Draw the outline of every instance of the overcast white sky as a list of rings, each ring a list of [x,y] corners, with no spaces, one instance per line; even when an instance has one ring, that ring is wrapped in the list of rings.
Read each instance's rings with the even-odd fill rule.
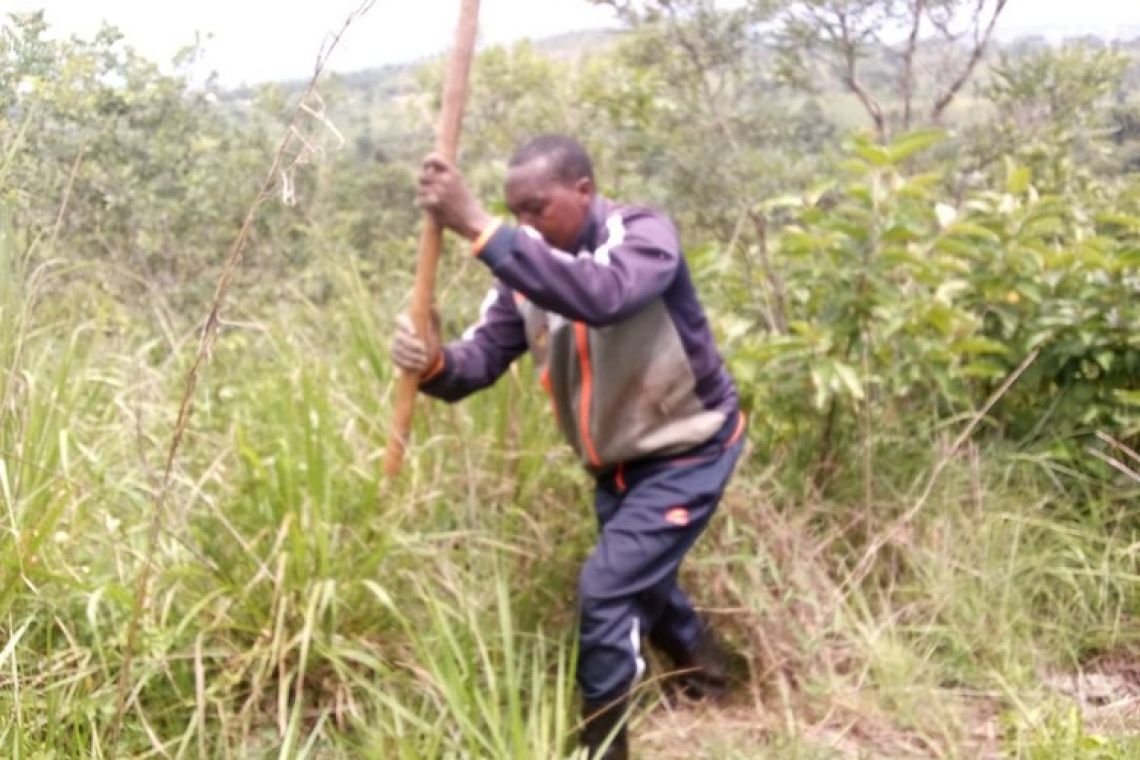
[[[135,0],[0,0],[0,12],[46,9],[48,22],[60,35],[90,35],[104,19],[122,29],[130,45],[154,60],[167,63],[177,49],[193,41],[196,31],[207,35],[202,75],[216,69],[224,85],[309,75],[325,34],[340,27],[347,15],[360,5],[360,0],[298,0],[292,4],[273,0],[182,0],[175,2]],[[423,57],[448,47],[459,6],[458,0],[377,0],[371,10],[351,27],[331,61],[332,69],[347,71]],[[1020,31],[1091,32],[1112,36],[1115,30],[1126,30],[1129,36],[1140,34],[1140,0],[1011,0],[999,26],[1006,36]],[[481,43],[493,43],[615,24],[610,12],[584,0],[483,0],[481,4]]]

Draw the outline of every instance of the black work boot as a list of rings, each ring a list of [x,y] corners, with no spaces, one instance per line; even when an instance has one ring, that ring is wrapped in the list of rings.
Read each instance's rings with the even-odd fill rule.
[[[582,707],[584,726],[580,736],[581,744],[587,748],[589,760],[628,760],[629,755],[627,733],[624,723],[627,703],[624,699],[601,702],[584,701]],[[607,746],[604,751],[599,751],[603,746]],[[606,745],[612,734],[612,740]]]
[[[710,699],[716,701],[726,697],[736,679],[732,673],[744,665],[742,656],[729,651],[706,623],[702,622],[699,635],[694,645],[686,646],[659,631],[650,632],[650,642],[667,655],[672,661],[677,674],[665,680],[666,686],[674,693],[692,700]]]

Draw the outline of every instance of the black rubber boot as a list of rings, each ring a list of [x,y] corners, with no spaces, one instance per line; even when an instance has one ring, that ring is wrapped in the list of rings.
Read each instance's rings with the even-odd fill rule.
[[[581,733],[581,744],[587,748],[589,760],[628,760],[629,754],[627,733],[625,722],[627,702],[619,699],[602,702],[584,702],[582,708],[584,726]]]
[[[650,642],[670,658],[677,673],[666,680],[666,686],[675,693],[692,700],[710,699],[715,701],[725,698],[736,680],[733,674],[734,669],[743,666],[743,658],[729,651],[706,623],[702,623],[699,635],[694,645],[688,648],[679,642],[656,631],[650,633]]]

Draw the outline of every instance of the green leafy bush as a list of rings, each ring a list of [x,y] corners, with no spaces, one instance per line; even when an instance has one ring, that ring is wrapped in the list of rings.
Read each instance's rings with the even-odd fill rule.
[[[813,192],[768,201],[762,211],[782,225],[770,242],[771,255],[783,281],[766,289],[781,289],[787,332],[750,331],[761,319],[727,324],[736,337],[733,365],[774,443],[804,442],[824,448],[862,417],[876,424],[904,421],[908,429],[974,412],[1025,359],[1036,353],[1027,371],[990,415],[1001,436],[1050,442],[1103,429],[1128,438],[1140,432],[1140,186],[1134,182],[1101,184],[1081,190],[1037,184],[1032,169],[1008,158],[996,180],[956,197],[947,191],[947,171],[907,172],[908,160],[941,138],[939,132],[920,132],[883,147],[860,139],[850,142],[845,178]]]

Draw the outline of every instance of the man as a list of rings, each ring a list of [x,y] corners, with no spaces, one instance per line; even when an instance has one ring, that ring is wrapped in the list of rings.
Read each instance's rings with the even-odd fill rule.
[[[419,202],[441,225],[473,241],[472,252],[497,278],[478,323],[464,338],[440,348],[438,335],[419,339],[406,316],[399,317],[391,354],[398,367],[421,375],[421,391],[452,403],[492,383],[529,348],[562,432],[597,482],[595,510],[600,530],[599,542],[583,566],[579,581],[580,627],[578,673],[585,723],[581,739],[593,757],[617,760],[629,756],[623,719],[630,690],[645,671],[640,649],[643,632],[687,674],[683,686],[693,696],[723,692],[727,686],[726,658],[676,582],[679,564],[712,515],[742,449],[744,425],[735,386],[726,371],[693,286],[673,224],[648,208],[615,203],[596,194],[591,160],[575,139],[549,134],[526,143],[510,161],[505,187],[507,205],[519,226],[492,218],[471,195],[457,171],[435,154],[426,158],[419,181]]]

